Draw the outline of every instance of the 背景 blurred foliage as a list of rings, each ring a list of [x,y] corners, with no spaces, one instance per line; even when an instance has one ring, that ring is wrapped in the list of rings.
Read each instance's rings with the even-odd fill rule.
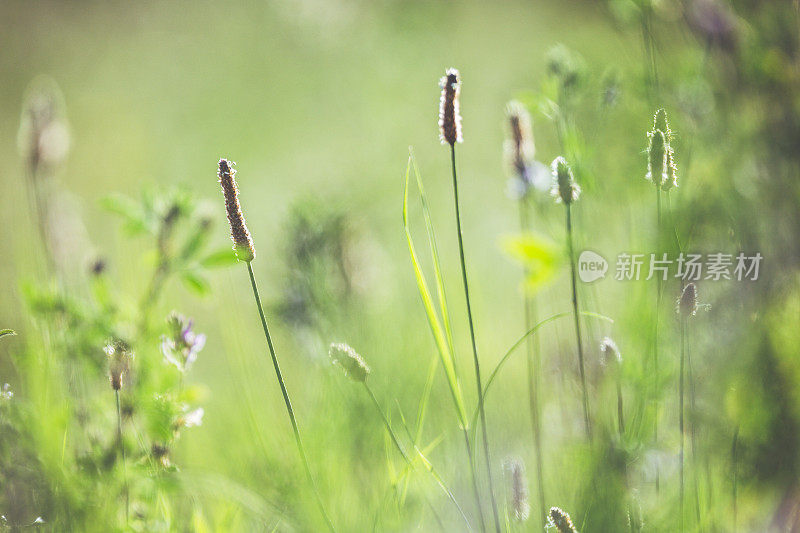
[[[402,225],[403,180],[409,144],[414,146],[437,234],[463,390],[470,414],[477,403],[457,256],[448,155],[436,137],[437,80],[450,65],[461,69],[464,143],[458,146],[462,213],[479,348],[486,375],[524,331],[521,268],[507,243],[535,243],[554,251],[564,238],[562,210],[542,191],[528,198],[535,241],[514,241],[520,218],[503,153],[506,103],[514,97],[532,111],[537,160],[545,165],[561,154],[571,163],[583,192],[575,208],[576,250],[596,250],[612,264],[618,253],[651,253],[656,234],[655,189],[645,180],[647,136],[655,109],[668,110],[679,177],[664,213],[666,251],[763,254],[759,281],[700,281],[700,300],[712,306],[692,317],[689,337],[692,382],[683,523],[678,510],[678,410],[679,324],[672,306],[682,289],[678,280],[666,281],[659,321],[660,371],[653,372],[654,283],[606,280],[579,286],[582,309],[610,317],[614,324],[585,317],[584,341],[596,432],[593,445],[584,441],[573,329],[568,318],[554,320],[540,332],[545,505],[568,510],[578,531],[712,531],[791,531],[800,526],[800,359],[800,148],[800,12],[792,0],[665,0],[446,2],[281,0],[257,5],[207,1],[166,3],[10,2],[0,5],[0,243],[0,327],[17,331],[0,343],[0,433],[0,529],[31,525],[57,531],[320,530],[324,527],[298,458],[242,265],[233,261],[215,169],[220,156],[237,161],[241,199],[258,254],[253,264],[321,497],[339,531],[463,529],[463,522],[422,468],[407,473],[368,397],[329,363],[327,344],[347,341],[368,361],[370,384],[398,433],[409,444],[432,360],[438,357],[419,299]],[[544,524],[532,439],[525,357],[520,349],[501,370],[485,403],[497,492],[509,529],[539,531]],[[436,374],[419,445],[478,529],[468,470],[445,379]],[[539,320],[571,310],[567,262],[546,262],[558,266],[548,284],[534,287]],[[521,479],[516,461],[523,463],[530,494],[530,518],[520,522],[510,490]],[[623,358],[618,370],[601,363],[600,337],[613,336]],[[412,193],[410,217],[418,248],[425,251],[422,210]],[[119,415],[108,376],[109,362],[123,365]],[[626,430],[617,436],[617,381],[625,401]]]

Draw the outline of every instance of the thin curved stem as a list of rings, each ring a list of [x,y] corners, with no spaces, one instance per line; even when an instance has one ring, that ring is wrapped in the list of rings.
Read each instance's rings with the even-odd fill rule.
[[[501,529],[498,510],[494,492],[487,428],[483,399],[483,388],[481,380],[480,366],[476,344],[474,322],[469,295],[468,278],[467,278],[460,211],[458,196],[458,184],[456,168],[455,145],[451,143],[451,161],[454,195],[454,201],[456,216],[460,261],[466,303],[474,365],[478,392],[478,402],[481,420],[484,447],[484,451],[492,508],[496,531],[499,533]]]
[[[326,511],[320,495],[317,489],[316,485],[301,439],[298,426],[288,393],[280,368],[263,310],[251,263],[247,261],[247,266],[253,292],[265,336],[276,375],[283,397],[291,423],[296,444],[319,508],[329,529],[335,532],[335,528]]]
[[[364,380],[363,384],[382,419],[383,422],[395,446],[409,467],[413,469],[415,465],[400,443],[384,411],[369,385]],[[435,471],[430,463],[425,458],[425,462],[428,471],[433,477],[442,490],[454,505],[465,522],[469,531],[473,531],[470,523],[463,510],[450,489],[446,485],[442,479]],[[414,445],[416,451],[424,458]]]
[[[654,400],[654,443],[657,447],[658,442],[659,410],[659,331],[660,313],[663,291],[662,277],[660,275],[656,277],[657,289],[657,294],[654,323],[653,354],[654,369],[653,376]],[[661,251],[662,216],[661,203],[661,187],[656,184],[656,210],[657,214],[656,243],[657,252]],[[658,466],[656,466],[656,491],[660,493],[660,472]]]
[[[684,494],[685,490],[684,477],[684,455],[685,451],[684,426],[684,380],[685,368],[686,346],[686,318],[681,316],[680,325],[680,340],[681,346],[679,376],[679,416],[680,450],[680,489],[679,493],[680,505],[679,503],[681,526],[681,530],[684,531]]]
[[[528,377],[529,398],[537,474],[537,484],[539,504],[540,527],[545,528],[545,516],[547,512],[544,484],[541,423],[540,419],[541,415],[539,401],[539,385],[540,359],[537,338],[529,337],[527,341],[527,355]],[[536,311],[532,297],[526,291],[524,297],[524,309],[525,331],[529,331],[533,326],[536,320]],[[520,221],[520,229],[524,232],[529,230],[529,221],[527,205],[527,197],[523,196],[519,201]]]
[[[119,390],[115,390],[116,409],[117,413],[118,431],[118,439],[123,466],[123,475],[125,498],[125,508],[126,526],[129,521],[129,490],[127,476],[126,456],[125,451],[122,434],[122,419],[120,401]]]
[[[580,374],[585,428],[588,440],[592,442],[592,435],[585,370],[584,357],[579,316],[580,316],[579,306],[577,298],[576,267],[573,240],[572,222],[571,213],[571,206],[568,202],[566,205],[566,221],[568,248],[571,276],[572,302],[577,346],[578,352]]]

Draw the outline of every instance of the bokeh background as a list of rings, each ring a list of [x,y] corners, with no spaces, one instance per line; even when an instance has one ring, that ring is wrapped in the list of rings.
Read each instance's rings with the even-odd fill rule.
[[[115,438],[113,396],[104,379],[101,333],[94,351],[76,350],[93,364],[65,362],[55,340],[82,328],[53,318],[64,310],[35,304],[38,290],[88,299],[99,259],[123,330],[134,318],[158,260],[152,235],[126,231],[118,197],[151,198],[157,214],[176,187],[195,198],[193,213],[210,224],[208,251],[230,249],[216,170],[220,156],[237,162],[241,199],[258,254],[253,264],[320,491],[340,531],[397,530],[462,529],[463,524],[424,474],[415,474],[408,490],[396,477],[402,467],[367,396],[328,362],[327,344],[348,341],[372,366],[370,382],[394,423],[414,420],[435,348],[415,284],[401,218],[408,147],[413,145],[436,225],[464,389],[471,410],[476,402],[455,236],[448,150],[437,141],[438,79],[450,65],[461,69],[464,142],[458,149],[465,242],[482,363],[487,374],[524,331],[520,264],[502,250],[502,238],[519,232],[518,200],[509,196],[510,173],[504,157],[506,102],[517,97],[533,113],[536,159],[546,164],[560,154],[571,160],[584,195],[576,206],[577,249],[594,249],[613,262],[618,253],[652,251],[655,232],[654,188],[645,180],[647,136],[655,108],[669,111],[680,178],[668,220],[684,251],[763,254],[759,282],[700,282],[700,300],[712,306],[693,319],[691,336],[697,406],[690,416],[699,429],[686,531],[788,531],[797,526],[800,285],[798,281],[800,75],[796,2],[666,0],[450,2],[277,0],[263,3],[4,2],[0,8],[0,243],[0,328],[14,328],[19,336],[0,340],[0,383],[9,383],[18,407],[15,430],[0,434],[4,458],[0,510],[13,524],[31,524],[39,515],[52,530],[125,528],[118,476],[91,478],[82,459],[93,454],[92,431],[105,443]],[[138,363],[166,374],[156,339],[170,310],[189,315],[208,341],[185,380],[193,403],[206,409],[202,425],[184,430],[169,454],[174,470],[133,492],[134,530],[318,530],[324,526],[306,484],[265,347],[243,264],[186,275],[179,271],[160,287],[150,313],[154,343],[135,347]],[[546,504],[568,509],[580,531],[623,531],[641,514],[645,531],[677,531],[677,409],[678,323],[672,310],[681,285],[667,282],[661,313],[661,370],[652,380],[653,284],[609,279],[580,287],[583,309],[609,316],[615,323],[586,318],[585,342],[600,444],[583,443],[574,336],[569,319],[557,320],[541,331]],[[506,459],[514,456],[527,465],[532,517],[509,528],[540,531],[544,514],[537,497],[524,351],[517,353],[499,375],[486,405],[498,500],[508,517]],[[69,150],[42,178],[51,205],[45,216],[56,275],[46,264],[19,130],[27,97],[42,86],[56,95]],[[422,445],[471,517],[475,516],[461,438],[442,373],[435,380]],[[633,427],[621,438],[614,437],[615,391],[598,349],[600,336],[612,335],[623,354],[624,391]],[[564,241],[563,209],[538,192],[530,201],[535,232],[556,244]],[[565,263],[538,293],[540,319],[570,309],[568,269]],[[423,250],[425,234],[419,203],[412,188],[412,226]],[[655,402],[659,402],[662,437],[656,444],[651,438]],[[557,96],[565,68],[573,75],[566,100]],[[567,134],[558,136],[557,116],[569,110]],[[150,380],[150,396],[176,376]],[[149,477],[142,467],[129,466],[131,479]]]

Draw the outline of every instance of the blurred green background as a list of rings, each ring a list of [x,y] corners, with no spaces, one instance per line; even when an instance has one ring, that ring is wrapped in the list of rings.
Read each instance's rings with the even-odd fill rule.
[[[61,289],[85,291],[92,263],[102,257],[110,282],[129,311],[146,291],[154,263],[152,238],[126,235],[118,218],[101,205],[110,194],[188,188],[213,223],[209,249],[229,247],[223,204],[215,171],[220,156],[237,162],[241,201],[259,254],[253,264],[320,492],[340,531],[431,529],[437,527],[423,494],[440,510],[446,531],[463,526],[441,495],[421,473],[404,500],[393,485],[387,455],[396,470],[403,467],[386,440],[380,418],[356,384],[349,383],[326,357],[329,342],[349,342],[372,366],[369,380],[394,423],[414,418],[435,348],[420,304],[400,217],[408,147],[413,146],[427,188],[452,307],[458,359],[469,410],[477,403],[460,285],[447,148],[438,143],[438,79],[450,65],[461,69],[464,145],[458,146],[463,224],[479,348],[487,374],[524,331],[520,266],[500,248],[502,237],[519,232],[517,202],[508,195],[505,104],[517,97],[532,109],[537,160],[547,163],[560,154],[572,161],[584,195],[576,207],[577,249],[594,249],[612,262],[619,252],[649,252],[655,231],[653,187],[644,180],[648,131],[654,109],[665,106],[674,131],[681,186],[672,195],[671,220],[685,251],[761,252],[765,257],[760,283],[701,282],[701,301],[713,305],[692,323],[698,410],[691,415],[701,428],[699,459],[693,463],[702,515],[685,530],[732,531],[732,478],[738,476],[738,529],[789,531],[785,510],[798,500],[798,8],[791,2],[649,2],[644,0],[463,2],[274,0],[267,2],[4,2],[0,7],[0,328],[11,327],[20,335],[0,343],[0,384],[9,381],[17,402],[42,392],[31,386],[20,354],[34,352],[46,318],[32,318],[21,286],[50,284],[19,152],[18,125],[28,85],[41,74],[61,88],[70,143],[67,159],[50,175]],[[677,531],[677,321],[671,311],[681,286],[675,280],[666,285],[661,323],[662,367],[656,397],[662,402],[662,441],[653,446],[650,366],[655,291],[651,284],[615,281],[580,286],[583,309],[614,318],[614,325],[586,318],[584,331],[600,444],[583,444],[578,381],[570,319],[560,319],[542,330],[546,505],[570,511],[579,531],[627,531],[631,500],[643,511],[645,531]],[[209,290],[202,298],[177,281],[166,283],[153,310],[153,324],[162,324],[171,309],[191,317],[209,339],[186,381],[205,410],[203,425],[184,431],[170,457],[180,471],[160,488],[157,497],[134,504],[151,509],[133,527],[141,530],[319,530],[323,527],[298,459],[242,264],[208,273]],[[505,366],[486,405],[499,504],[505,509],[508,480],[501,465],[508,456],[526,463],[533,515],[518,530],[540,531],[524,354],[522,350]],[[58,505],[59,494],[82,473],[63,454],[82,454],[71,413],[50,422],[61,474],[47,473],[37,490],[55,495],[14,512],[30,523],[39,515],[56,530],[123,528],[117,505],[101,498]],[[468,470],[446,385],[440,373],[435,383],[422,444],[439,443],[427,454],[473,518]],[[580,57],[569,130],[560,141],[549,103],[556,75],[550,50],[559,43]],[[619,442],[612,439],[615,413],[613,383],[599,363],[599,337],[614,336],[623,354],[625,392],[634,426]],[[571,309],[567,263],[538,295],[540,318]],[[543,197],[533,202],[533,225],[547,239],[564,242],[562,208]],[[53,388],[41,403],[33,401],[28,420],[49,421],[35,406],[58,402],[67,411],[84,401],[71,386]],[[114,399],[101,378],[72,376],[94,405]],[[652,35],[658,77],[655,90],[642,44]],[[157,344],[136,348],[138,359],[161,365]],[[416,199],[411,224],[424,251],[424,226]],[[99,524],[64,509],[86,505]],[[106,413],[108,432],[115,431],[112,411]],[[656,494],[654,470],[660,473],[661,493]]]

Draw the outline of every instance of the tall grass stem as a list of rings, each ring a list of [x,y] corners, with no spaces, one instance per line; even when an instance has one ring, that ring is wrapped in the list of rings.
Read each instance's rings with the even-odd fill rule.
[[[540,517],[541,527],[545,528],[547,510],[543,476],[543,459],[541,437],[541,415],[539,401],[539,387],[540,357],[538,347],[538,337],[530,336],[526,341],[527,351],[529,399],[537,475],[537,484],[540,508],[538,515]],[[531,330],[537,321],[537,315],[533,298],[526,292],[524,296],[524,308],[525,331]],[[530,227],[527,198],[523,197],[519,200],[520,226],[523,232],[529,231]]]
[[[451,161],[456,219],[461,270],[464,289],[471,341],[478,393],[478,401],[483,437],[484,451],[490,495],[495,526],[497,533],[501,530],[498,510],[494,492],[493,480],[489,447],[487,426],[483,401],[483,388],[481,379],[480,368],[475,336],[474,322],[471,307],[465,260],[458,194],[458,185],[456,165],[455,145],[451,143]]]
[[[271,358],[291,423],[296,444],[304,466],[304,468],[313,491],[320,511],[323,516],[328,527],[331,531],[335,532],[335,528],[326,511],[320,495],[317,488],[302,442],[297,422],[283,377],[281,371],[263,310],[257,286],[252,267],[251,262],[247,260],[247,266],[255,301],[257,306],[262,326],[267,342]]]
[[[566,212],[566,221],[568,252],[570,264],[571,279],[572,301],[575,329],[578,354],[582,393],[582,398],[585,428],[586,434],[591,443],[592,438],[588,394],[585,372],[584,356],[582,343],[580,323],[580,314],[577,296],[576,267],[576,261],[574,249],[571,209],[571,204],[565,202]]]
[[[126,526],[129,521],[129,489],[127,475],[126,457],[122,431],[122,419],[120,401],[119,390],[115,390],[115,395],[117,418],[118,439],[123,468],[123,478],[125,497],[125,512]]]

